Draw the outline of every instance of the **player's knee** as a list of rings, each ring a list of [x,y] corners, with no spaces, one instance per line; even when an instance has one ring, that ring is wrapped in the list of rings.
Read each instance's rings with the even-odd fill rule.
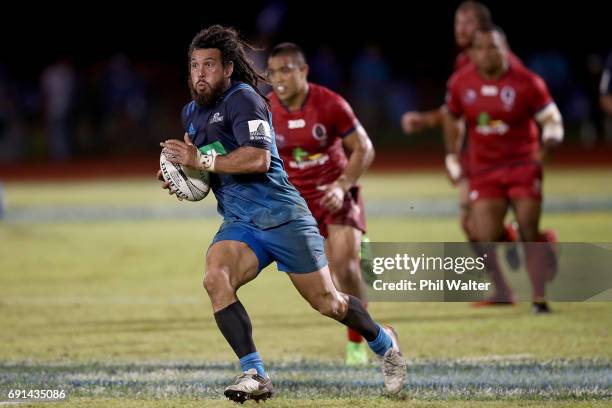
[[[213,299],[218,296],[221,296],[232,291],[232,289],[229,280],[229,271],[227,267],[221,266],[210,266],[206,268],[206,273],[203,284],[206,291],[211,299]]]
[[[342,305],[340,300],[334,293],[328,292],[317,297],[315,301],[310,304],[316,310],[323,315],[337,320],[342,317]]]

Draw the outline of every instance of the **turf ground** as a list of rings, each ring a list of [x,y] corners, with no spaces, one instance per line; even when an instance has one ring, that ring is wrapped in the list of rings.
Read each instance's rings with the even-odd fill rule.
[[[200,204],[176,203],[162,193],[154,181],[133,179],[70,183],[5,183],[5,220],[0,225],[0,389],[60,386],[69,392],[69,406],[231,406],[218,398],[223,385],[236,373],[235,358],[214,324],[209,303],[201,287],[204,253],[220,221],[214,213],[214,198]],[[351,371],[341,365],[346,332],[334,322],[318,316],[297,295],[287,278],[272,267],[238,293],[253,319],[255,340],[280,393],[268,406],[494,406],[607,406],[612,404],[612,303],[554,303],[552,316],[530,316],[528,303],[508,308],[479,310],[460,303],[371,303],[370,308],[377,319],[393,324],[400,334],[401,343],[410,363],[408,383],[401,400],[381,397],[381,379],[376,365]],[[456,193],[439,173],[373,174],[363,181],[369,220],[369,236],[376,241],[462,241],[453,212]],[[543,227],[555,227],[562,241],[612,242],[612,172],[608,170],[555,170],[548,172],[545,188],[550,211],[543,217]]]

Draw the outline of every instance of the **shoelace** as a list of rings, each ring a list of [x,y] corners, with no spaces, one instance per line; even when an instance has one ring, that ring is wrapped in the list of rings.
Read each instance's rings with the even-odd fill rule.
[[[238,383],[239,381],[240,380],[245,378],[249,379],[249,378],[254,380],[260,383],[263,381],[259,380],[263,378],[258,374],[251,374],[244,372],[243,373],[239,375],[234,378],[234,383]]]
[[[385,376],[386,376],[396,375],[402,368],[403,370],[403,365],[399,364],[395,364],[392,360],[391,362],[390,359],[386,359],[383,365],[383,372]]]

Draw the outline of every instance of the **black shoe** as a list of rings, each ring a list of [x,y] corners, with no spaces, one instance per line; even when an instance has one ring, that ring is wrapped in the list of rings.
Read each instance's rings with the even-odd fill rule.
[[[504,245],[505,249],[505,258],[507,263],[510,267],[512,271],[518,271],[521,265],[521,260],[519,252],[518,243],[507,243]]]
[[[532,310],[533,314],[547,314],[551,313],[551,311],[546,301],[540,301],[538,302],[533,302],[532,305]]]

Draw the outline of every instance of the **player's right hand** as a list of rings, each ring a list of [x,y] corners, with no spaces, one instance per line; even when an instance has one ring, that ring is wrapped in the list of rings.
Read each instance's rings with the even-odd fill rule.
[[[403,114],[401,120],[401,126],[403,131],[407,134],[415,133],[423,129],[424,125],[424,121],[423,114],[419,112],[414,111],[410,111]]]
[[[161,188],[166,189],[167,189],[169,194],[171,195],[175,194],[175,191],[171,188],[169,183],[164,180],[161,170],[158,170],[157,175],[157,179],[162,182]],[[182,202],[183,199],[177,195],[175,195],[178,200]]]
[[[445,164],[447,173],[450,179],[453,184],[457,184],[459,182],[463,175],[462,167],[460,162],[459,157],[456,153],[448,153],[445,158]]]

